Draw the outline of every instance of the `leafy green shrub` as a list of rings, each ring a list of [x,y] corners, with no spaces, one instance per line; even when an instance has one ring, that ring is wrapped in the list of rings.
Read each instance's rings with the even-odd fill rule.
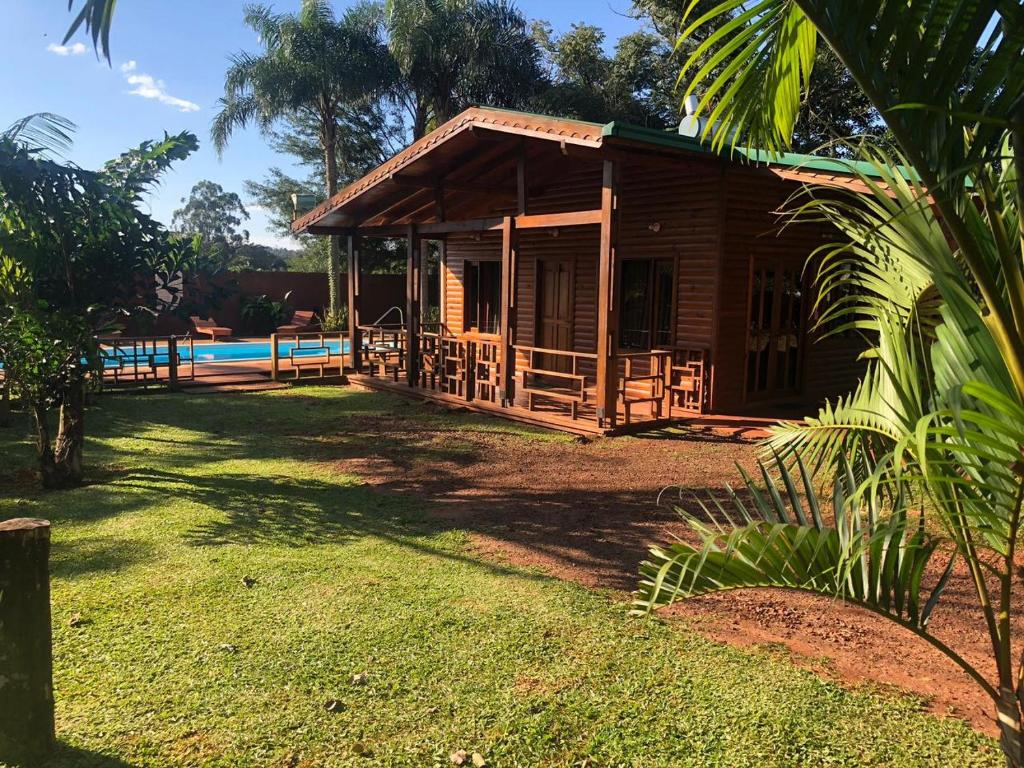
[[[323,331],[328,332],[343,332],[348,330],[348,310],[347,306],[342,306],[336,311],[325,310],[318,318],[319,323]]]
[[[290,318],[292,311],[287,302],[289,294],[281,301],[274,300],[263,294],[243,297],[241,305],[241,315],[244,331],[252,335],[267,335],[271,333],[279,326],[287,322]]]

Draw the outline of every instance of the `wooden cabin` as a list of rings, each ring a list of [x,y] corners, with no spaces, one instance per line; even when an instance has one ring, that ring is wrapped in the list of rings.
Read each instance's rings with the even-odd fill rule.
[[[858,346],[852,338],[813,339],[809,280],[803,268],[814,249],[834,236],[815,224],[781,228],[777,213],[803,181],[857,185],[837,162],[789,155],[778,162],[755,164],[742,155],[730,160],[679,134],[614,123],[601,124],[488,108],[471,107],[295,221],[294,231],[342,237],[348,252],[352,379],[371,386],[394,389],[580,433],[606,433],[637,425],[740,415],[804,415],[826,396],[843,393],[856,383]],[[368,237],[398,237],[407,240],[407,305],[376,324],[360,310],[359,252]]]

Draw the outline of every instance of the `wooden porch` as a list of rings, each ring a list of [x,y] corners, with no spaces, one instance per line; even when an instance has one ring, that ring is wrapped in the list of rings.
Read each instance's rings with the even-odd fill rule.
[[[579,433],[606,434],[674,421],[751,412],[780,403],[813,402],[856,381],[858,351],[844,339],[813,352],[806,343],[813,298],[800,275],[807,258],[830,234],[819,227],[794,226],[779,234],[776,213],[799,183],[794,169],[749,166],[712,154],[697,142],[662,132],[473,107],[421,139],[293,222],[293,231],[337,237],[347,246],[350,357],[346,362],[353,381]],[[406,253],[406,298],[399,322],[386,326],[362,313],[361,253],[368,238],[399,239]]]
[[[681,348],[615,354],[612,364],[615,379],[614,412],[600,410],[597,354],[510,343],[504,355],[501,335],[453,332],[442,323],[423,326],[417,338],[417,353],[410,359],[407,328],[399,326],[360,327],[361,349],[347,378],[361,386],[421,397],[455,407],[465,407],[528,423],[586,435],[611,434],[639,428],[648,428],[699,415],[705,376],[705,350]]]

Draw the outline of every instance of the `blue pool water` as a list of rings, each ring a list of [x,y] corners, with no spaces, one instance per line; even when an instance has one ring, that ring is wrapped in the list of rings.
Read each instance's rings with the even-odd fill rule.
[[[192,353],[196,364],[206,363],[271,360],[271,346],[269,342],[252,342],[196,344],[191,350],[186,342],[178,342],[178,350],[181,362],[190,361]],[[333,354],[346,353],[350,350],[347,342],[326,340],[322,346],[316,339],[302,339],[295,353],[295,357],[306,356],[315,357],[323,354],[326,346]],[[104,349],[106,367],[130,366],[135,360],[135,354],[131,347],[116,349]],[[166,344],[157,347],[154,361],[155,365],[166,365],[168,361]],[[294,342],[278,342],[278,353],[281,358],[286,358],[296,346]],[[143,356],[140,348],[139,363],[149,364],[149,350]]]

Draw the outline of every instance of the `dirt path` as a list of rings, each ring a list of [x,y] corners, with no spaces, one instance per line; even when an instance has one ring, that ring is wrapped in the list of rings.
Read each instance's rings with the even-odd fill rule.
[[[714,488],[737,483],[736,463],[753,466],[754,443],[711,433],[666,434],[575,442],[534,442],[527,448],[521,438],[478,432],[422,432],[409,420],[376,420],[365,428],[380,439],[348,445],[349,456],[338,463],[339,470],[360,476],[383,493],[417,494],[443,523],[471,531],[476,549],[485,556],[530,567],[592,587],[629,592],[635,587],[637,567],[651,544],[683,531],[673,512],[655,505],[660,491],[673,485],[688,489]],[[766,645],[787,653],[799,664],[849,684],[872,682],[922,696],[931,711],[961,717],[980,730],[995,735],[987,700],[968,676],[924,641],[865,611],[809,595],[761,590],[737,592],[689,601],[671,609],[670,615],[715,639],[741,646]],[[955,574],[931,623],[936,636],[959,650],[980,669],[987,670],[988,643],[980,613],[975,610],[966,574]]]

